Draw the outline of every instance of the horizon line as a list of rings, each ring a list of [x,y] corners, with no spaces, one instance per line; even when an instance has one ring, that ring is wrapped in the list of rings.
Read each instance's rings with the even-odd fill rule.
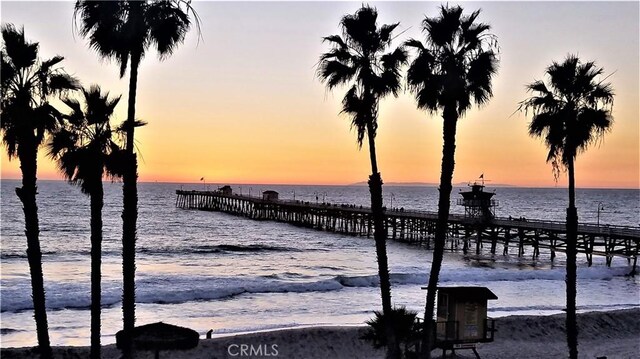
[[[306,183],[251,183],[229,182],[212,182],[208,183],[194,182],[166,181],[159,180],[153,181],[145,180],[136,182],[139,183],[151,184],[156,183],[164,184],[193,185],[217,185],[260,186],[318,186],[341,187],[367,187],[366,182],[355,182],[339,184],[326,184],[318,183],[314,184]],[[410,181],[406,182],[390,181],[382,186],[399,187],[436,187],[440,184],[435,183]],[[568,187],[562,186],[545,186],[517,185],[505,183],[498,183],[494,186],[488,185],[484,187],[511,188],[549,189],[565,189]],[[637,187],[575,187],[578,189],[609,189],[632,190],[640,190],[640,185]],[[38,181],[57,182],[69,182],[63,179],[41,179]],[[21,178],[0,178],[0,181],[21,181]],[[453,187],[459,186],[470,182],[457,182],[452,184]],[[117,183],[122,181],[114,181],[106,179],[103,182]]]

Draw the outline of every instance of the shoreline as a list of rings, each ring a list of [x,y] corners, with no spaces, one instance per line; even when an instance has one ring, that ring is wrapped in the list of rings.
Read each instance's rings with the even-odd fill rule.
[[[373,348],[371,344],[360,339],[367,326],[306,326],[293,328],[268,330],[241,334],[236,333],[200,340],[198,347],[187,351],[160,352],[160,357],[169,358],[234,358],[240,356],[238,350],[242,344],[252,346],[263,354],[243,357],[262,358],[268,357],[287,358],[384,358],[384,351]],[[518,315],[498,318],[495,341],[491,343],[479,344],[478,351],[483,359],[516,358],[566,357],[567,353],[564,330],[564,313],[547,316],[536,316]],[[579,357],[584,358],[606,357],[610,358],[634,358],[640,353],[640,308],[601,312],[578,313],[579,339]],[[78,347],[60,346],[54,348],[54,358],[88,358],[89,347]],[[36,348],[23,348],[0,348],[1,358],[37,358]],[[119,358],[120,353],[114,344],[103,346],[102,358]],[[460,350],[456,352],[459,358],[474,358],[473,352],[466,350]],[[153,352],[138,352],[137,359],[153,358]],[[435,359],[442,356],[442,350],[434,350],[432,354]]]

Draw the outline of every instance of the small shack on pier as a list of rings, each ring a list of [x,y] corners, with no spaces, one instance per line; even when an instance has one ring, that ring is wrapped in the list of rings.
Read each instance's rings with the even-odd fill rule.
[[[232,187],[228,185],[222,186],[224,187],[219,188],[219,191],[224,195],[228,196],[232,195]]]
[[[468,186],[472,189],[469,191],[460,192],[463,198],[458,199],[457,204],[465,207],[465,216],[468,218],[475,218],[482,222],[491,221],[495,216],[495,209],[498,205],[498,201],[491,198],[496,194],[492,192],[484,192],[484,179],[481,183],[474,182]]]
[[[271,190],[266,190],[268,191],[264,191],[262,195],[262,199],[268,201],[277,201],[279,197],[279,196],[278,192]]]
[[[437,297],[437,314],[435,346],[443,349],[443,355],[447,350],[466,349],[472,349],[477,357],[476,344],[480,342],[492,342],[494,338],[495,326],[494,319],[487,317],[487,301],[499,299],[492,291],[485,287],[469,286],[461,286],[459,287],[439,287]]]

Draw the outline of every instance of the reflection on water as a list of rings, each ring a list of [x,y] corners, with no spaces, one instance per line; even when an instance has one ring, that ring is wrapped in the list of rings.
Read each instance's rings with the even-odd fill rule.
[[[137,324],[143,324],[160,320],[197,329],[202,334],[211,329],[219,333],[319,324],[362,324],[380,305],[375,251],[372,239],[316,231],[273,222],[254,221],[219,213],[175,209],[175,192],[181,185],[167,184],[140,184],[137,267]],[[40,223],[49,321],[53,345],[89,345],[90,264],[89,199],[76,188],[61,182],[42,181],[39,186]],[[540,314],[559,313],[564,306],[564,257],[561,252],[551,264],[549,252],[541,248],[540,258],[534,259],[528,253],[518,258],[513,247],[508,256],[484,254],[477,257],[474,248],[466,254],[446,251],[440,279],[442,285],[486,285],[500,298],[488,308],[492,316],[529,313]],[[31,306],[29,273],[25,255],[24,220],[20,205],[13,191],[18,182],[2,181],[1,223],[2,347],[36,344]],[[115,332],[121,329],[121,185],[106,183],[105,188],[102,303],[103,343],[113,343]],[[640,283],[638,278],[624,277],[630,271],[626,260],[615,257],[612,268],[605,268],[603,258],[594,258],[594,267],[588,268],[584,258],[579,257],[578,307],[603,310],[640,305]],[[430,267],[431,251],[390,241],[388,245],[394,303],[420,312],[424,310],[424,291]],[[565,189],[533,189],[501,188],[496,191],[501,204],[497,215],[555,220],[564,219],[567,195]],[[578,190],[581,221],[595,221],[598,201],[607,203],[605,212],[601,213],[601,223],[632,225],[638,220],[640,192],[636,190]],[[242,185],[243,192],[270,189],[279,190],[281,198],[293,198],[310,202],[321,201],[369,205],[368,189],[363,186],[276,186]],[[385,186],[386,202],[393,196],[393,206],[419,210],[436,211],[437,189],[430,187],[399,187]],[[202,189],[202,185],[182,185],[186,189]],[[454,213],[462,213],[462,207],[452,206]]]

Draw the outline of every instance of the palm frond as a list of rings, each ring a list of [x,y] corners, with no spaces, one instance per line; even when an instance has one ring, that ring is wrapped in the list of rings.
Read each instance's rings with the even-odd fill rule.
[[[72,76],[65,73],[55,73],[50,75],[48,84],[48,88],[51,94],[63,94],[69,91],[76,90],[80,88],[80,84],[78,79]]]
[[[333,89],[335,87],[346,83],[352,79],[355,74],[356,69],[336,60],[326,60],[321,62],[318,71],[318,75],[322,81],[326,83],[329,89]]]
[[[171,55],[177,46],[183,42],[188,31],[190,30],[191,22],[187,13],[179,6],[180,2],[164,1],[155,1],[150,4],[146,11],[146,18],[149,29],[149,41],[154,44],[158,52],[160,59],[164,59]]]
[[[346,43],[343,40],[339,35],[329,35],[331,36],[323,37],[323,42],[329,42],[333,43],[342,49],[346,49],[347,47]]]
[[[385,54],[381,57],[381,61],[383,71],[379,79],[379,84],[377,93],[382,97],[390,93],[397,97],[399,89],[401,88],[401,77],[400,70],[402,66],[407,64],[408,56],[406,50],[401,46],[394,50],[393,52]]]
[[[391,35],[394,30],[396,29],[399,24],[400,23],[396,23],[394,24],[385,24],[380,27],[379,34],[379,38],[381,43],[389,43],[392,39]]]
[[[2,90],[2,98],[5,98],[12,80],[14,80],[16,73],[16,69],[5,54],[3,50],[0,54],[0,79]]]
[[[579,152],[583,152],[591,145],[603,138],[604,134],[610,131],[613,121],[610,111],[603,109],[589,108],[585,108],[578,114],[575,129],[574,141]]]
[[[481,105],[487,102],[492,96],[491,79],[497,72],[498,61],[494,52],[492,51],[486,51],[481,53],[469,62],[469,67],[467,75],[468,86],[468,90],[473,96],[475,103]]]
[[[17,153],[18,140],[18,136],[17,131],[15,127],[7,127],[6,129],[3,124],[2,130],[3,134],[2,141],[6,149],[9,160],[10,160],[16,157]],[[3,118],[4,120],[4,115]]]
[[[117,58],[119,42],[121,44],[123,39],[118,35],[123,26],[123,20],[129,11],[127,1],[76,1],[74,8],[73,21],[74,26],[79,33],[84,37],[88,37],[90,47],[97,51],[100,56],[106,58]]]
[[[31,43],[26,40],[23,27],[18,30],[13,24],[4,24],[1,28],[3,43],[3,48],[4,52],[11,62],[15,69],[25,69],[34,65],[37,59],[39,47],[39,43]]]
[[[364,5],[353,15],[346,15],[342,18],[341,23],[342,28],[345,38],[349,39],[354,46],[365,52],[372,52],[379,49],[380,38],[373,34],[378,34],[377,27],[377,20],[378,14],[376,9],[368,5]]]
[[[440,10],[440,16],[432,18],[426,17],[423,21],[423,29],[428,35],[429,40],[435,47],[445,47],[452,44],[459,32],[461,23],[461,18],[463,10],[460,6],[448,7],[450,6],[441,5]]]
[[[348,48],[336,47],[321,55],[320,61],[328,60],[332,60],[334,59],[342,62],[351,64],[356,62],[358,58],[351,53]]]
[[[409,47],[414,48],[420,51],[426,50],[423,44],[419,40],[413,39],[408,39],[410,40],[406,40],[403,44],[405,47]]]
[[[78,135],[76,132],[72,132],[65,128],[62,128],[53,135],[51,137],[49,141],[46,145],[47,153],[48,156],[54,159],[60,157],[63,152],[75,150],[78,139]]]

